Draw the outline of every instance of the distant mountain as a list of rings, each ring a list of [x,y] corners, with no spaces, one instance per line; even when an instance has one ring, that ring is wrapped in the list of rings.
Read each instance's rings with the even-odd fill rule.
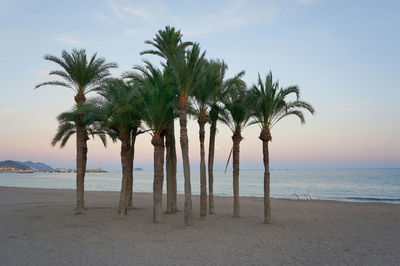
[[[38,162],[39,163],[35,163],[31,161],[23,162],[10,160],[6,160],[4,161],[0,161],[0,167],[5,167],[14,168],[22,170],[53,170],[53,168],[44,163]]]
[[[139,170],[137,171],[145,170],[143,168],[139,167],[135,168],[133,169],[135,170]]]
[[[27,161],[25,162],[19,162],[22,164],[28,166],[33,169],[42,170],[53,170],[53,168],[48,165],[44,163],[39,162],[35,163],[31,161]]]
[[[27,170],[31,169],[30,167],[19,162],[17,161],[7,160],[5,161],[0,161],[0,167],[11,168],[13,168],[21,170]]]

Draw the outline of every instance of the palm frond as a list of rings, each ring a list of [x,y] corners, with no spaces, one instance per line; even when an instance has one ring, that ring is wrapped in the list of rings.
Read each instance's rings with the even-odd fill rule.
[[[50,85],[66,87],[73,90],[73,91],[77,92],[76,88],[73,87],[69,84],[65,82],[60,81],[56,81],[57,80],[53,81],[50,81],[41,83],[35,86],[35,90],[36,89],[42,86]]]

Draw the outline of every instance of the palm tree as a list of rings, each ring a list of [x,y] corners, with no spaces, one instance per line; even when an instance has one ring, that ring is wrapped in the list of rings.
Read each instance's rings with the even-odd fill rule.
[[[204,146],[205,136],[205,125],[208,121],[209,113],[209,107],[207,104],[217,88],[221,82],[220,69],[221,65],[214,61],[210,61],[205,64],[204,67],[207,68],[207,74],[204,80],[202,85],[197,87],[192,94],[194,97],[193,106],[191,111],[196,118],[199,125],[200,154],[200,216],[205,217],[207,213],[207,190],[205,156],[205,150]]]
[[[244,76],[245,72],[243,71],[234,76],[233,78],[225,79],[225,74],[227,69],[227,65],[223,62],[216,61],[213,63],[219,64],[220,77],[216,89],[212,90],[212,94],[208,101],[209,111],[209,117],[210,128],[208,162],[209,200],[209,214],[214,214],[214,207],[213,184],[214,179],[213,172],[214,163],[215,145],[215,140],[217,129],[217,121],[220,120],[220,114],[223,108],[222,102],[225,97],[227,92],[234,86],[245,86],[245,85],[241,78]]]
[[[302,109],[309,111],[312,115],[315,111],[314,108],[307,102],[300,100],[300,89],[296,86],[292,86],[285,88],[279,88],[279,82],[273,82],[272,73],[270,72],[263,81],[258,74],[258,83],[254,85],[251,90],[254,100],[253,116],[255,120],[254,123],[260,124],[261,132],[259,137],[263,144],[263,159],[265,171],[264,174],[264,223],[271,223],[270,187],[269,154],[268,142],[272,140],[271,134],[271,130],[275,124],[285,117],[293,115],[297,116],[303,125],[305,121],[304,115]],[[290,95],[294,95],[296,99],[292,100],[287,99]]]
[[[152,138],[151,142],[154,147],[154,170],[153,193],[153,222],[156,223],[160,222],[162,211],[162,193],[164,174],[164,142],[165,132],[171,122],[174,118],[174,113],[173,109],[175,105],[174,100],[174,90],[169,87],[169,84],[166,80],[163,72],[156,68],[149,62],[145,60],[145,67],[138,66],[134,67],[135,72],[129,72],[124,74],[124,77],[128,79],[139,88],[141,96],[143,102],[142,115],[143,120],[152,132]]]
[[[249,120],[251,116],[251,99],[249,94],[245,86],[233,86],[229,91],[227,96],[224,100],[224,121],[232,132],[233,133],[232,137],[233,145],[232,149],[233,161],[233,190],[234,198],[233,213],[233,217],[240,217],[239,192],[239,175],[240,153],[240,143],[243,139],[241,133],[245,127],[249,126]],[[229,163],[229,157],[228,160]]]
[[[102,107],[105,123],[105,128],[110,136],[115,142],[118,138],[121,142],[121,154],[122,176],[122,182],[118,213],[121,215],[126,215],[130,202],[132,205],[132,199],[130,198],[132,194],[133,172],[133,165],[134,147],[136,136],[142,132],[139,130],[141,121],[140,112],[141,108],[141,101],[138,90],[133,87],[128,85],[123,81],[119,79],[108,79],[98,92],[104,97],[105,101]]]
[[[180,142],[182,154],[184,175],[185,205],[184,215],[185,219],[185,226],[193,226],[192,208],[191,189],[190,170],[189,151],[187,129],[187,113],[189,109],[189,97],[192,91],[196,89],[196,87],[201,86],[204,79],[207,73],[203,67],[206,62],[204,58],[206,52],[200,53],[200,46],[196,42],[190,49],[186,49],[184,45],[179,45],[174,53],[174,57],[168,58],[171,68],[173,74],[177,83],[179,92],[179,104],[178,104],[180,128]]]
[[[177,184],[176,180],[177,166],[177,160],[175,144],[174,120],[168,126],[166,133],[166,161],[167,183],[167,213],[176,213],[177,209]],[[166,26],[164,30],[159,30],[152,42],[148,39],[145,43],[153,46],[157,50],[145,50],[140,53],[141,55],[148,54],[158,55],[166,60],[165,68],[169,68],[169,58],[173,57],[176,49],[179,45],[188,46],[192,44],[191,42],[181,42],[182,35],[179,30],[177,32],[174,27]],[[175,88],[176,86],[170,86]],[[166,72],[170,73],[170,71]],[[166,77],[168,77],[168,73]]]
[[[98,54],[94,54],[89,61],[83,48],[82,50],[73,49],[71,54],[64,50],[62,53],[61,58],[50,55],[45,55],[44,58],[61,66],[62,70],[51,71],[49,74],[61,77],[63,81],[56,80],[40,83],[34,88],[38,88],[45,85],[51,85],[60,86],[72,89],[76,94],[74,99],[77,104],[85,102],[87,93],[96,90],[103,80],[110,75],[109,69],[118,67],[115,63],[106,63],[104,58],[96,58]],[[76,162],[77,174],[76,178],[77,194],[77,211],[80,212],[84,209],[84,180],[86,168],[87,156],[87,147],[88,133],[85,128],[83,113],[78,112],[76,116],[76,141],[77,149]]]

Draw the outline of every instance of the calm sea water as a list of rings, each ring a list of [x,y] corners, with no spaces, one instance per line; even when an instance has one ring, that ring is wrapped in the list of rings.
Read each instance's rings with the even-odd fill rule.
[[[347,169],[345,170],[271,170],[271,196],[277,198],[296,198],[295,193],[303,199],[306,192],[314,199],[349,201],[378,201],[396,203],[400,203],[400,169]],[[42,188],[75,189],[75,173],[36,173],[30,174],[0,173],[0,186]],[[86,174],[85,189],[91,191],[119,191],[121,184],[121,171],[103,173],[90,173]],[[240,177],[240,196],[246,196],[263,197],[263,170],[241,170]],[[215,195],[226,196],[232,196],[232,171],[225,173],[221,170],[216,170],[214,176],[214,189]],[[134,171],[134,192],[152,192],[153,171]],[[200,190],[199,179],[199,171],[191,171],[192,193],[198,195]],[[178,171],[178,193],[184,194],[183,173]]]

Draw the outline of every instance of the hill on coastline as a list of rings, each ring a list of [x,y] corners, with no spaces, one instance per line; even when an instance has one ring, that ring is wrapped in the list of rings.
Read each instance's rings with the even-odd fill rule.
[[[0,161],[0,167],[3,168],[13,168],[21,170],[53,170],[53,168],[46,164],[41,162],[35,163],[31,161],[22,162],[18,161],[8,160],[4,160],[6,161]]]
[[[6,160],[4,161],[0,161],[0,167],[3,168],[13,168],[21,170],[27,170],[32,169],[28,166],[20,163],[20,162],[10,160]]]
[[[31,161],[27,161],[25,162],[21,162],[21,164],[28,166],[33,169],[42,170],[53,170],[53,168],[48,165],[44,163],[39,162],[35,163]]]

